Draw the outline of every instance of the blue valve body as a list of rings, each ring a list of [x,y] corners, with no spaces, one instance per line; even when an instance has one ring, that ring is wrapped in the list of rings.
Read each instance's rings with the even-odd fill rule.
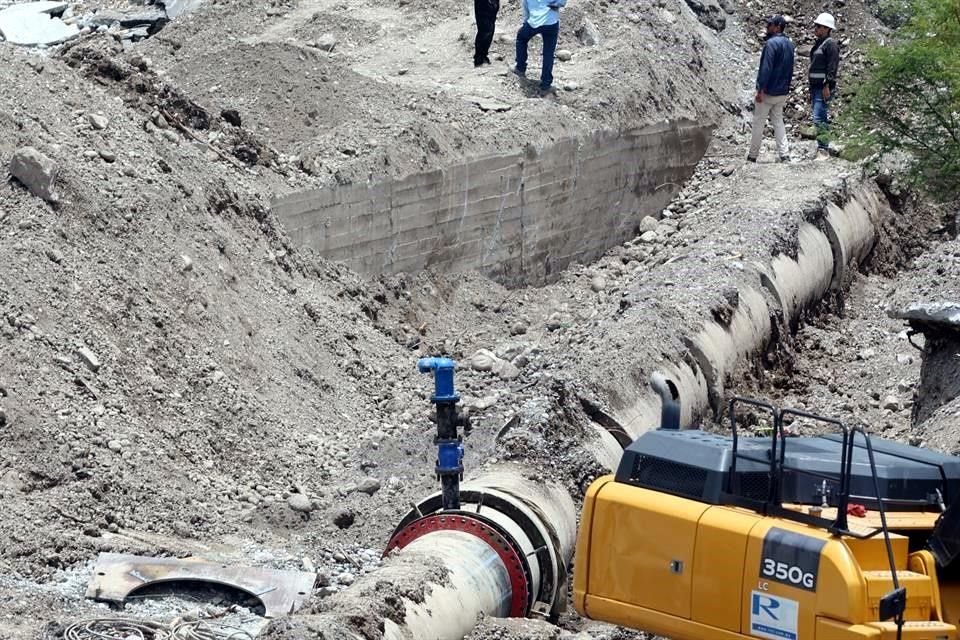
[[[461,425],[468,429],[468,419],[459,414],[456,404],[460,399],[455,390],[454,383],[455,362],[451,358],[438,357],[420,358],[416,364],[420,373],[433,372],[435,388],[432,400],[436,407],[437,436],[433,439],[437,447],[436,474],[441,481],[443,510],[455,510],[460,508],[460,496],[459,483],[462,478],[464,449],[457,428]]]
[[[456,442],[443,442],[438,445],[438,457],[436,470],[438,474],[459,473],[463,471],[462,461],[464,449],[460,443]]]
[[[459,402],[459,395],[455,393],[454,382],[455,363],[452,359],[440,357],[420,358],[417,364],[418,370],[422,373],[434,372],[435,392],[432,398],[433,403],[452,402]]]

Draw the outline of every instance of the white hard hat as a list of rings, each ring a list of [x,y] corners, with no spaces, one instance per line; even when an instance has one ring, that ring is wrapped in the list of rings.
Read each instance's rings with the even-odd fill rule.
[[[831,14],[827,13],[821,13],[814,22],[815,25],[819,25],[827,27],[831,30],[835,30],[835,19]]]

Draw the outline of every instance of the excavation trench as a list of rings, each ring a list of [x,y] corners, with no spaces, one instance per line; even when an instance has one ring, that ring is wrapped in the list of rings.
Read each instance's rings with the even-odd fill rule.
[[[877,185],[869,179],[858,177],[816,185],[813,196],[798,200],[792,210],[768,218],[774,229],[764,237],[778,239],[743,255],[739,266],[731,269],[724,250],[717,251],[713,260],[678,260],[659,265],[656,280],[675,283],[666,298],[696,300],[696,304],[676,307],[671,314],[637,301],[653,299],[650,281],[640,282],[626,293],[622,321],[628,330],[657,323],[673,332],[652,349],[639,329],[628,358],[598,369],[589,385],[609,409],[585,412],[593,417],[580,439],[578,455],[591,457],[598,468],[613,471],[621,455],[624,431],[632,438],[660,424],[662,405],[648,381],[653,373],[663,377],[683,409],[679,421],[684,427],[719,411],[726,391],[742,372],[767,359],[804,316],[826,300],[838,297],[870,254],[891,217],[895,215]],[[392,550],[382,567],[310,613],[274,626],[269,637],[420,638],[462,638],[482,616],[557,616],[566,607],[566,570],[572,560],[579,496],[570,487],[544,474],[541,465],[532,461],[482,467],[469,475],[461,511],[443,512],[436,496],[426,497],[395,530]],[[538,425],[526,424],[514,428],[536,430]],[[709,271],[714,279],[697,279]],[[621,375],[612,375],[610,367],[617,367]]]

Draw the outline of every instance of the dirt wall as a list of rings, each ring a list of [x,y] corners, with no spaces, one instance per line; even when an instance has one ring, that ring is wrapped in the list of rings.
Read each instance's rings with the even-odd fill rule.
[[[678,121],[622,132],[602,131],[585,138],[569,138],[537,150],[529,145],[525,152],[483,157],[397,180],[297,192],[275,198],[271,206],[295,244],[310,246],[326,258],[342,262],[362,274],[413,272],[432,266],[446,272],[477,270],[508,286],[548,282],[570,263],[592,261],[609,249],[636,235],[641,218],[659,213],[693,171],[708,144],[711,128],[686,121]]]

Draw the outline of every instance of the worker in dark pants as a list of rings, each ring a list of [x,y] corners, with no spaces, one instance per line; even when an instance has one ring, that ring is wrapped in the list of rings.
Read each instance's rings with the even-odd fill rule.
[[[829,126],[828,105],[836,90],[836,79],[840,58],[839,46],[831,37],[831,33],[836,27],[834,16],[823,12],[815,20],[815,32],[816,40],[810,55],[810,65],[808,74],[812,111],[812,118],[816,133],[818,147],[817,160],[829,159]]]
[[[490,47],[494,36],[496,20],[499,9],[499,0],[474,0],[475,16],[477,31],[475,42],[474,67],[479,67],[484,64],[491,64],[488,56]]]
[[[516,37],[516,65],[512,71],[520,77],[525,77],[528,53],[528,43],[535,35],[541,35],[543,42],[540,87],[541,96],[553,93],[553,69],[555,52],[559,34],[559,9],[566,5],[566,0],[521,0],[523,6],[524,22]]]

